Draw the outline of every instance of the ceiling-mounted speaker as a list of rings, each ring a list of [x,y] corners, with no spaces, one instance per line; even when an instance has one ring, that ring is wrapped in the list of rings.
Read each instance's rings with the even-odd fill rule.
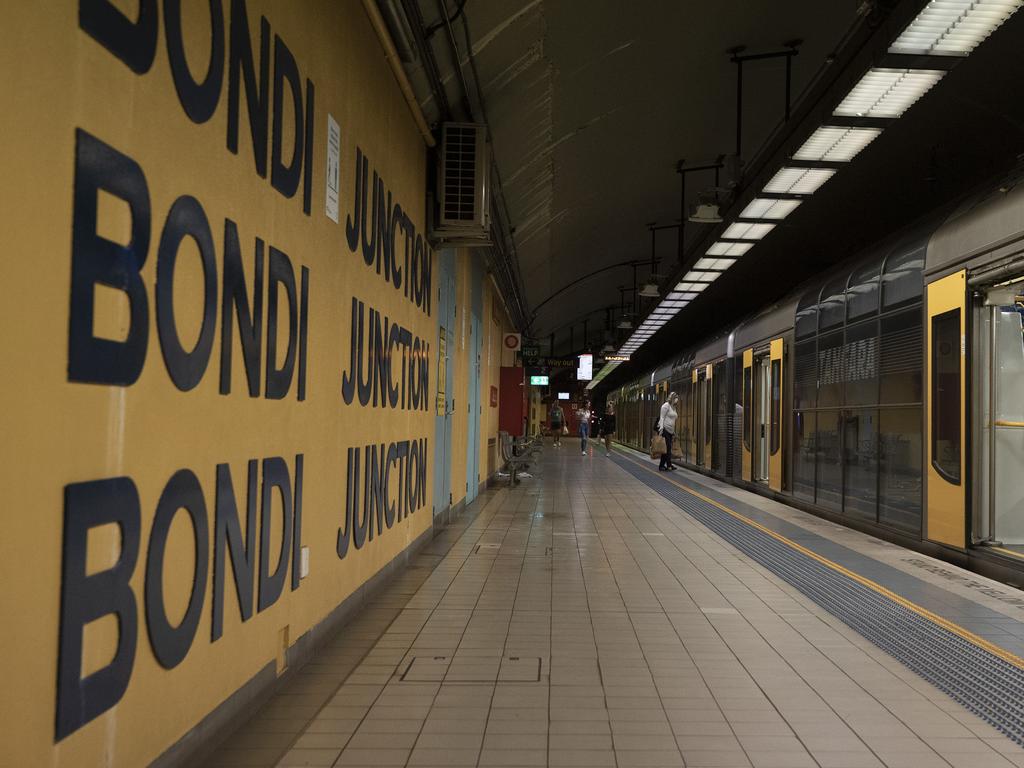
[[[714,203],[702,203],[697,206],[694,212],[689,218],[689,222],[708,224],[714,224],[721,223],[722,219],[720,214],[718,205]]]
[[[630,330],[633,328],[633,324],[629,317],[624,316],[619,321],[616,326],[618,329],[625,330]]]
[[[688,220],[695,223],[710,224],[722,223],[722,219],[719,210],[719,192],[727,191],[716,187],[715,186],[698,193],[698,203],[693,213],[689,216]]]
[[[639,296],[647,298],[659,298],[660,294],[658,282],[652,277],[638,292]]]

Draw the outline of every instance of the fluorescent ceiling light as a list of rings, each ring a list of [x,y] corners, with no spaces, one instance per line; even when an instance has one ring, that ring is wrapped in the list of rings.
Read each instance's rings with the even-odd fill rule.
[[[683,277],[683,281],[691,281],[707,283],[713,282],[715,280],[719,277],[720,273],[715,271],[691,270]]]
[[[889,53],[965,56],[969,53],[1024,4],[1021,0],[931,0],[889,48]]]
[[[756,240],[760,239],[766,235],[774,228],[775,224],[765,223],[749,223],[737,222],[729,226],[722,235],[723,238],[730,239],[737,239]]]
[[[666,300],[680,300],[689,301],[698,297],[696,293],[692,293],[673,291],[667,295]]]
[[[735,263],[736,259],[728,258],[702,258],[694,265],[696,269],[707,270],[716,270],[723,271],[729,268]]]
[[[744,209],[740,214],[740,218],[782,220],[800,205],[801,200],[781,200],[762,198],[754,198]]]
[[[659,308],[666,307],[676,308],[680,309],[686,306],[689,303],[685,301],[670,300],[666,300],[659,303]]]
[[[784,167],[778,171],[765,186],[763,191],[769,193],[812,194],[823,184],[836,173],[834,169],[820,169],[788,168]]]
[[[849,162],[881,133],[881,129],[873,128],[851,128],[823,126],[815,131],[794,155],[794,159],[813,161]]]
[[[738,257],[743,255],[753,247],[753,243],[732,243],[716,242],[706,250],[706,255],[711,256],[723,256]]]
[[[922,96],[943,78],[944,72],[936,70],[874,68],[866,73],[835,110],[834,114],[838,116],[854,116],[898,118]]]
[[[707,283],[689,282],[680,282],[676,287],[677,289],[696,293],[702,292],[707,287]]]

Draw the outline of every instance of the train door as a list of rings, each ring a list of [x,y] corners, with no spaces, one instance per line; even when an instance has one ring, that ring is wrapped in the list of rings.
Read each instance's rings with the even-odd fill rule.
[[[700,438],[700,375],[695,365],[690,375],[690,464],[700,464],[697,448],[701,445]]]
[[[784,342],[781,337],[770,342],[769,361],[769,390],[770,394],[769,409],[768,437],[769,489],[781,492],[783,483],[783,452],[782,448],[783,430],[783,372]]]
[[[743,352],[742,395],[741,393],[742,417],[742,479],[747,482],[753,481],[753,444],[754,440],[753,419],[753,349],[748,349]]]
[[[754,451],[754,480],[760,483],[767,484],[769,479],[769,472],[770,405],[771,401],[770,390],[770,360],[768,354],[761,354],[754,362],[754,398],[753,419],[754,427],[753,431]]]
[[[693,461],[690,451],[691,431],[690,419],[691,411],[690,403],[691,395],[691,387],[689,381],[678,382],[679,392],[679,402],[677,428],[677,439],[681,454],[681,460],[685,462]]]
[[[712,463],[714,410],[713,383],[713,365],[709,364],[705,366],[705,378],[702,401],[703,457],[702,465],[711,469]]]
[[[974,531],[977,538],[992,546],[1001,546],[1018,554],[1024,554],[1024,485],[1019,478],[1024,462],[1024,388],[1024,276],[1019,276],[1012,282],[980,289],[974,307],[975,350],[974,363],[974,439],[971,446],[974,457]]]
[[[966,542],[966,481],[964,469],[965,443],[965,379],[966,347],[965,320],[966,274],[961,271],[929,284],[927,288],[927,405],[926,409],[927,461],[926,537],[930,540],[964,549]]]
[[[705,407],[706,371],[705,367],[696,367],[692,373],[693,389],[693,395],[692,402],[694,447],[693,454],[693,463],[699,466],[705,465],[703,448],[705,443],[704,413]]]

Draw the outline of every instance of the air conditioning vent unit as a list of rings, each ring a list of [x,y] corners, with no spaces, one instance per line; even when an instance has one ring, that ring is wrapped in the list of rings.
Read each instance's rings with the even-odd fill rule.
[[[478,246],[492,246],[490,231],[490,148],[486,138],[486,127],[480,124],[466,123],[443,123],[441,143],[439,155],[438,197],[436,225],[432,233],[434,240],[443,245]]]

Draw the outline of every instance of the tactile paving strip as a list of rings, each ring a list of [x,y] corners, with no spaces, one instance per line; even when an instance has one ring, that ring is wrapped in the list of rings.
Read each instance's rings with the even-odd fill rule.
[[[889,598],[791,547],[628,460],[616,457],[616,463],[745,554],[794,587],[817,604],[1019,744],[1024,746],[1024,670]]]

